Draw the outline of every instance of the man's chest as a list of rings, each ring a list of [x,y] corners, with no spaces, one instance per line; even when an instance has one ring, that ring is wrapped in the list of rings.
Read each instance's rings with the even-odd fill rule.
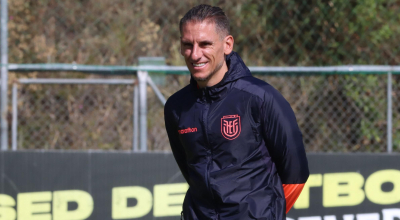
[[[186,152],[189,157],[194,156],[209,155],[210,153],[231,154],[246,154],[261,141],[261,127],[258,119],[253,118],[260,116],[253,113],[257,107],[252,96],[229,96],[219,102],[207,103],[200,103],[196,102],[191,105],[180,113],[177,124],[180,141]]]

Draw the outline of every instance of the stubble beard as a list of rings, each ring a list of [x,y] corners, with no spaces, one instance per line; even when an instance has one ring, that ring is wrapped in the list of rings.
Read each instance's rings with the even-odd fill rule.
[[[209,73],[206,77],[196,77],[192,74],[191,74],[194,79],[198,82],[205,82],[209,80],[213,76],[222,68],[224,61],[223,59],[216,67],[217,68],[213,68],[215,69]]]

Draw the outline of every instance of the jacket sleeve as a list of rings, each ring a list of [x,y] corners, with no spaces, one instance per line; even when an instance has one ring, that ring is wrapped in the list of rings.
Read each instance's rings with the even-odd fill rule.
[[[188,183],[189,183],[189,181],[187,169],[187,164],[185,152],[183,147],[180,141],[179,136],[177,124],[177,116],[172,109],[174,105],[170,102],[167,101],[167,102],[164,108],[164,115],[165,125],[170,144],[174,157],[181,171],[183,176]]]
[[[296,201],[305,185],[304,183],[302,184],[283,184],[283,188],[285,196],[286,202],[286,212],[287,214]]]
[[[307,181],[309,174],[308,163],[303,143],[301,131],[298,126],[296,118],[290,105],[278,91],[271,87],[267,91],[264,96],[264,102],[262,107],[263,133],[266,144],[271,157],[275,164],[283,185],[287,204],[287,212],[289,210],[296,200],[300,193],[303,187],[301,186]]]

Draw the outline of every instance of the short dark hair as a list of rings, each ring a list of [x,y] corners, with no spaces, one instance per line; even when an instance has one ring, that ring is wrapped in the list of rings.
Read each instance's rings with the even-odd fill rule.
[[[230,27],[229,20],[221,8],[204,4],[203,4],[196,6],[189,10],[180,21],[179,27],[180,29],[181,34],[183,25],[191,21],[201,22],[207,20],[211,21],[212,22],[216,25],[217,30],[222,33],[226,36],[230,34]]]

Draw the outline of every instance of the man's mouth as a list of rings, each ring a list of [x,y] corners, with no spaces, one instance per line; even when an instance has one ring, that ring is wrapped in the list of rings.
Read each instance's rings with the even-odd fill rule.
[[[195,67],[202,67],[208,63],[193,63],[191,64]]]

